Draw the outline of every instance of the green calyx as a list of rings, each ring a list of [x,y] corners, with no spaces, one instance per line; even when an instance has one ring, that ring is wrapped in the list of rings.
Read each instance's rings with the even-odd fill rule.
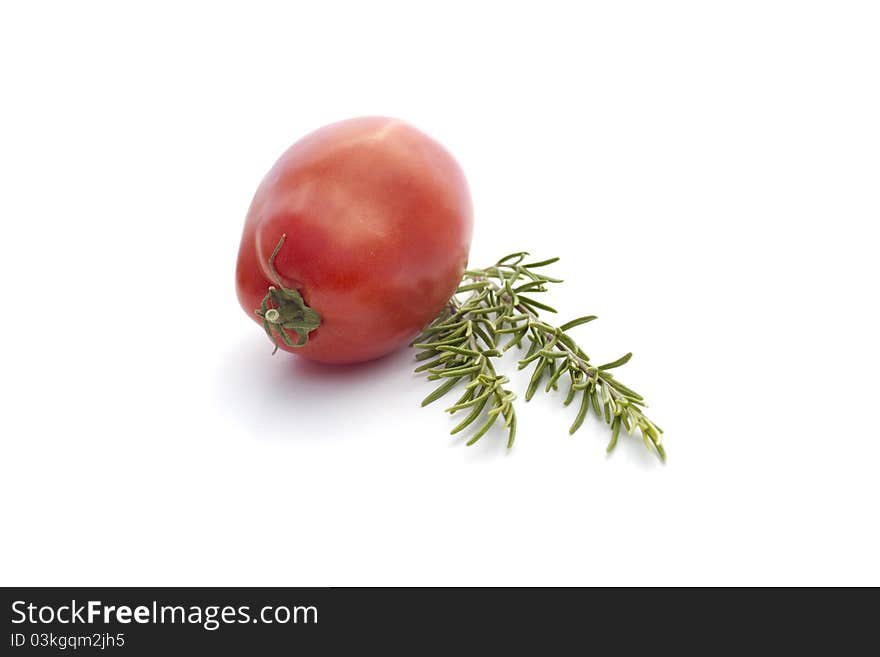
[[[286,238],[283,233],[269,259],[269,267],[279,287],[269,286],[267,293],[262,300],[261,305],[255,312],[262,320],[264,329],[275,346],[273,354],[278,350],[279,346],[276,336],[287,346],[297,348],[307,344],[309,333],[320,326],[321,316],[308,306],[298,291],[284,286],[275,268],[274,261]],[[288,331],[293,331],[297,339],[293,341]]]

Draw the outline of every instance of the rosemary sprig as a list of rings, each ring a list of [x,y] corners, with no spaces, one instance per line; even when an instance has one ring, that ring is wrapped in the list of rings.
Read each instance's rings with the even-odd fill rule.
[[[622,428],[631,436],[638,429],[646,446],[665,460],[665,452],[661,440],[662,430],[644,414],[645,402],[642,396],[618,381],[610,371],[630,361],[631,353],[599,366],[591,365],[589,356],[568,334],[568,330],[597,319],[594,315],[582,316],[555,327],[540,318],[540,311],[556,313],[555,309],[534,298],[535,294],[546,292],[548,285],[563,281],[534,271],[556,262],[559,258],[523,263],[529,253],[520,252],[507,255],[489,268],[467,270],[455,294],[441,313],[412,345],[419,350],[415,358],[421,362],[415,372],[428,372],[428,379],[442,382],[422,403],[423,407],[444,396],[460,383],[465,382],[464,393],[446,412],[468,411],[467,416],[450,432],[455,434],[483,419],[467,444],[472,445],[487,432],[500,416],[508,429],[508,448],[513,445],[516,432],[516,418],[513,402],[517,396],[503,386],[509,382],[508,377],[498,375],[492,362],[513,347],[521,348],[528,341],[528,349],[519,362],[519,369],[534,368],[524,397],[528,402],[542,384],[545,391],[557,390],[562,380],[567,378],[568,388],[563,404],[567,406],[579,399],[578,410],[569,432],[573,434],[583,423],[590,409],[611,428],[611,438],[606,451],[611,452],[616,445]]]

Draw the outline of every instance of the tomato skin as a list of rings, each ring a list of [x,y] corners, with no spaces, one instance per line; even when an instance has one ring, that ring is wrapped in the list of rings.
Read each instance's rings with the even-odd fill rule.
[[[386,117],[361,117],[328,125],[302,138],[284,153],[261,182],[248,211],[237,261],[236,284],[240,305],[255,322],[263,321],[255,313],[273,280],[268,261],[283,233],[287,237],[274,262],[284,287],[297,288],[308,306],[321,315],[321,326],[309,333],[308,344],[294,349],[279,341],[280,348],[316,361],[331,363],[350,363],[374,359],[406,344],[439,313],[458,285],[467,263],[473,224],[471,199],[464,175],[454,158],[437,142],[406,123]]]

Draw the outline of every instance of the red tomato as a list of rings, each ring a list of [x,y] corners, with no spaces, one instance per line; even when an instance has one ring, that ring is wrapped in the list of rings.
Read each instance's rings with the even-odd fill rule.
[[[388,117],[362,117],[331,124],[311,133],[290,147],[273,166],[258,188],[247,215],[238,258],[236,280],[239,301],[248,315],[267,329],[280,348],[324,363],[351,363],[379,357],[407,343],[437,315],[456,289],[466,266],[472,231],[472,204],[465,177],[455,160],[440,144],[406,123]],[[275,276],[269,259],[277,248],[274,264]]]

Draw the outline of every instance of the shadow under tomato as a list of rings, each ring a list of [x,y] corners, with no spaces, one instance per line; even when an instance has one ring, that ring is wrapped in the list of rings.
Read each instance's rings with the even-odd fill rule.
[[[405,348],[378,359],[353,365],[327,365],[313,362],[282,351],[271,356],[271,347],[261,340],[245,339],[222,358],[217,376],[215,402],[221,416],[262,437],[284,439],[354,439],[372,429],[393,420],[393,411],[383,410],[382,406],[393,406],[401,392],[411,386],[412,354]]]

